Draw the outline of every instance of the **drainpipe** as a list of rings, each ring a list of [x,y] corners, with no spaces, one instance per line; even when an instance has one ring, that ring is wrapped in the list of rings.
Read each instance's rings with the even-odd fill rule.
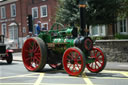
[[[21,12],[20,10],[21,22],[21,33],[22,41],[21,42],[23,46],[23,31],[22,26],[23,28],[22,21],[22,0],[20,0],[20,8]]]

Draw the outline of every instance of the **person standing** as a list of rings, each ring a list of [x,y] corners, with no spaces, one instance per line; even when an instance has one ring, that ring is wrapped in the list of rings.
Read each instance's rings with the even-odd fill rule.
[[[43,30],[47,30],[47,24],[44,24],[42,30],[43,32]]]
[[[38,35],[40,33],[41,29],[40,25],[41,27],[41,22],[40,21],[36,22],[38,23],[36,27],[36,34]]]

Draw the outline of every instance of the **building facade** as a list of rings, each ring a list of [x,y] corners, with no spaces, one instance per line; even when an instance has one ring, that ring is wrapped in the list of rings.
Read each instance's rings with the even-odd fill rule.
[[[50,29],[51,25],[54,23],[55,19],[56,8],[57,4],[57,0],[5,0],[7,1],[0,2],[0,34],[6,35],[5,36],[6,40],[5,43],[9,41],[12,41],[14,46],[12,47],[17,48],[22,48],[22,46],[30,31],[29,29],[33,30],[31,31],[34,35],[36,33],[35,31],[35,27],[38,21],[42,22],[41,23],[41,27],[43,27],[45,23],[47,25],[47,29]],[[28,28],[28,15],[32,15],[32,18],[33,28]]]
[[[127,35],[128,35],[128,18],[124,18],[126,19],[123,19],[117,22],[116,26],[116,30],[115,31],[120,34]]]
[[[91,26],[90,29],[90,36],[97,37],[106,37],[110,38],[114,37],[115,34],[128,35],[128,18],[123,19],[118,21],[117,22],[116,24],[104,25]]]

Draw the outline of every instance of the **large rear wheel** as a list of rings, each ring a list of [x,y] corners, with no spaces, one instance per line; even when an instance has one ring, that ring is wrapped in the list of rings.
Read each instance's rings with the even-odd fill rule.
[[[98,73],[104,69],[106,65],[107,60],[105,55],[103,53],[102,49],[97,47],[93,47],[93,48],[90,52],[90,58],[94,59],[94,62],[86,64],[86,66],[89,71],[94,73]]]
[[[85,67],[85,57],[83,53],[79,48],[75,47],[71,48],[68,48],[65,52],[63,56],[63,65],[66,72],[70,75],[75,76],[79,75],[84,71]]]
[[[24,66],[25,66],[27,70],[32,71],[41,71],[44,67],[46,63],[47,55],[47,50],[45,44],[43,40],[37,37],[34,37],[27,39],[24,44],[23,47],[22,51],[22,55]]]

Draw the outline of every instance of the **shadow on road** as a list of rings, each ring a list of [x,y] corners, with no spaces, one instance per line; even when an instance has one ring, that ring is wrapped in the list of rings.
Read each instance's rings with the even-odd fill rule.
[[[88,77],[92,77],[92,79],[95,79],[95,77],[104,78],[105,76],[106,78],[110,78],[111,77],[111,78],[128,78],[128,77],[125,77],[125,76],[116,73],[86,73],[86,74]],[[94,78],[93,78],[94,77]]]
[[[50,68],[45,68],[41,71],[39,72],[41,72],[49,74],[59,74],[57,73],[67,74],[64,69],[60,70],[58,70]]]
[[[17,65],[19,63],[13,63],[12,61],[12,64],[8,64],[7,62],[0,62],[0,66],[4,65],[2,66],[7,65]]]

